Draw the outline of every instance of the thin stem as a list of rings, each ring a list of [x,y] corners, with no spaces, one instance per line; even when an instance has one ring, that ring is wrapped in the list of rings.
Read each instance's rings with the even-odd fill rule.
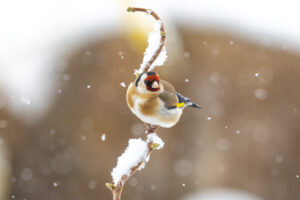
[[[144,12],[151,15],[157,20],[161,22],[160,32],[161,34],[160,44],[158,48],[154,54],[144,67],[143,72],[147,72],[148,71],[150,67],[157,58],[162,50],[164,46],[166,37],[166,33],[165,32],[163,23],[161,21],[160,17],[153,11],[149,9],[141,8],[132,7],[128,7],[127,11],[130,12]]]
[[[135,166],[131,168],[131,171],[129,176],[124,175],[121,179],[112,190],[113,198],[113,200],[121,200],[121,196],[123,188],[125,184],[131,176],[133,176],[138,170],[146,161],[147,160],[142,160]],[[155,133],[155,131],[160,127],[149,124],[145,123],[146,129],[146,133],[148,134]],[[150,140],[147,144],[148,149],[147,156],[147,157],[150,156],[154,149],[152,146],[153,142],[151,141]]]
[[[147,72],[148,71],[150,67],[157,58],[162,50],[163,49],[166,37],[166,33],[165,33],[163,24],[161,21],[159,16],[153,11],[149,9],[141,8],[130,7],[126,10],[129,12],[143,12],[153,16],[155,19],[161,22],[160,33],[161,33],[160,44],[158,48],[155,52],[153,56],[151,58],[146,64],[143,70],[143,72]],[[111,184],[107,184],[107,186],[112,192],[113,196],[113,200],[121,200],[121,196],[123,188],[125,184],[131,176],[133,176],[140,168],[143,164],[147,162],[145,157],[145,159],[141,161],[135,166],[131,168],[131,171],[129,175],[125,175],[121,177],[120,181],[115,185]],[[146,123],[145,122],[146,130],[146,134],[148,134],[155,133],[159,127],[160,126],[153,125]],[[156,147],[152,140],[148,140],[147,145],[147,156],[148,158]]]

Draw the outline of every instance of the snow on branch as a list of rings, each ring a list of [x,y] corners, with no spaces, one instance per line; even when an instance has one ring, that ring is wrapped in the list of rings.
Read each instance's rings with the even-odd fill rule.
[[[160,127],[145,123],[146,126],[147,140],[145,141],[140,138],[136,139],[130,139],[128,146],[125,151],[118,159],[117,165],[112,171],[111,176],[112,174],[113,183],[106,183],[106,185],[111,191],[113,195],[113,200],[120,200],[121,198],[122,190],[124,185],[131,176],[136,172],[144,168],[147,162],[149,161],[151,153],[156,149],[160,149],[164,147],[164,142],[159,138],[155,132]],[[129,12],[134,12],[138,11],[147,13],[149,15],[153,16],[156,20],[154,28],[154,32],[150,32],[148,39],[148,47],[144,54],[143,62],[141,65],[139,70],[136,70],[136,75],[144,72],[151,71],[157,66],[163,65],[167,57],[166,53],[166,49],[164,45],[166,34],[164,31],[164,27],[159,17],[156,13],[151,10],[142,8],[136,8],[130,7],[126,10]]]
[[[162,47],[162,51],[158,54],[157,58],[154,60],[152,64],[148,64],[152,57],[155,53],[161,44],[160,42],[161,38],[160,29],[161,25],[161,21],[155,21],[154,28],[154,32],[150,32],[148,36],[148,46],[144,53],[143,61],[139,68],[140,69],[135,72],[140,74],[145,71],[146,67],[146,66],[150,68],[146,71],[152,71],[156,66],[160,66],[163,65],[167,57],[167,54],[165,46]]]
[[[135,172],[139,171],[145,167],[150,158],[150,154],[156,149],[160,149],[164,147],[164,143],[160,137],[158,137],[156,133],[150,132],[147,136],[147,140],[145,141],[140,138],[136,139],[130,139],[128,146],[125,151],[118,159],[117,166],[113,170],[111,174],[113,179],[113,183],[107,183],[106,186],[112,191],[113,195],[113,200],[120,200],[123,187],[126,182]],[[150,130],[155,131],[159,127]]]
[[[146,142],[139,138],[140,139],[130,139],[129,142],[127,149],[125,151],[118,159],[117,165],[113,170],[111,174],[113,179],[113,183],[116,184],[121,180],[122,176],[129,176],[133,167],[136,166],[142,161],[146,160],[148,152],[148,148]],[[138,169],[141,170],[142,168]]]
[[[155,133],[150,133],[152,134],[148,134],[147,139],[147,143],[151,143],[152,141],[153,145],[154,145],[154,144],[158,146],[154,149],[162,149],[164,147],[164,143],[160,137]]]
[[[139,171],[144,168],[146,164],[149,160],[150,156],[149,152],[154,150],[155,149],[159,149],[163,148],[164,144],[164,142],[158,137],[156,133],[152,133],[148,135],[147,134],[147,139],[148,140],[144,141],[140,138],[136,139],[130,139],[129,142],[128,146],[125,151],[118,159],[117,165],[113,170],[111,174],[113,179],[113,183],[116,184],[123,178],[121,177],[128,177],[132,174],[133,170],[134,169],[139,170]]]
[[[152,15],[155,19],[156,20],[154,26],[154,32],[150,32],[148,36],[148,46],[146,50],[145,51],[143,61],[138,70],[135,70],[135,75],[140,74],[144,72],[151,71],[157,66],[159,66],[163,65],[167,57],[167,54],[165,45],[164,45],[166,37],[166,33],[165,33],[163,24],[160,19],[158,15],[153,11],[149,9],[128,7],[127,11],[130,12],[134,12],[138,11],[147,13],[148,15]]]

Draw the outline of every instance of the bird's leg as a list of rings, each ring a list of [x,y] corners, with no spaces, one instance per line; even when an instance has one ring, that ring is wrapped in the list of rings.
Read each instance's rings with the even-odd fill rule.
[[[156,132],[159,127],[158,125],[154,125],[147,123],[145,123],[146,129],[146,134],[148,134]]]

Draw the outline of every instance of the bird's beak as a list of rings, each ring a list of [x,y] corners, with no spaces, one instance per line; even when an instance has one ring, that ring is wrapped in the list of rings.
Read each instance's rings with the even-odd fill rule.
[[[152,84],[152,88],[159,88],[159,85],[157,81],[154,81]]]

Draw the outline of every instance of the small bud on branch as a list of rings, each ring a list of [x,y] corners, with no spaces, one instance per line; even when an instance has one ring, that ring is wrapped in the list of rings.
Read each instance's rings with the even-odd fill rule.
[[[156,149],[161,145],[157,143],[153,143],[151,146],[152,149]]]
[[[133,7],[128,7],[127,10],[127,12],[133,12]]]
[[[116,187],[114,184],[110,183],[107,183],[105,184],[107,188],[111,190],[113,192]]]

